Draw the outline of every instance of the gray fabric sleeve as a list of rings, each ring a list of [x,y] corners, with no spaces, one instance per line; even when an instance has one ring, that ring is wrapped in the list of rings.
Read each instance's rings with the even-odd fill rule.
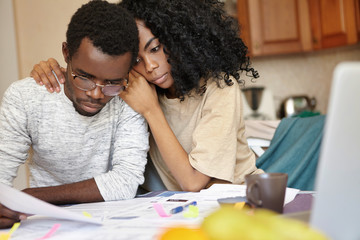
[[[31,141],[27,133],[27,119],[25,110],[23,109],[27,107],[22,104],[21,93],[17,91],[13,84],[6,91],[3,97],[0,110],[0,178],[0,182],[12,186],[12,183],[17,174],[18,167],[25,162],[28,156],[28,151],[30,147]]]
[[[117,130],[114,135],[114,146],[111,166],[108,172],[95,177],[96,182],[101,194],[105,201],[133,198],[135,196],[138,186],[144,182],[144,177],[143,175],[146,163],[147,153],[149,146],[148,140],[149,136],[147,124],[144,118],[139,114],[132,110],[126,103],[124,109],[121,114],[121,120],[118,124]]]

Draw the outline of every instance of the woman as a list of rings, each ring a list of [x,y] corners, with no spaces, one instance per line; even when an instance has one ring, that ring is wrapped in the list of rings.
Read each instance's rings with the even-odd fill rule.
[[[250,65],[246,47],[239,36],[237,22],[224,13],[221,2],[214,0],[123,0],[120,4],[135,16],[139,32],[139,53],[136,64],[130,73],[128,86],[119,96],[134,109],[145,117],[149,125],[151,133],[149,154],[163,182],[168,190],[198,191],[215,182],[223,182],[240,184],[244,182],[244,175],[264,172],[255,166],[255,156],[248,146],[244,135],[245,129],[242,113],[241,91],[239,85],[244,81],[240,79],[240,73],[244,72],[252,78],[258,77],[257,73]],[[51,92],[53,85],[58,92],[59,85],[51,73],[52,69],[61,80],[63,76],[57,62],[53,58],[34,66],[31,74],[39,84],[45,84]]]

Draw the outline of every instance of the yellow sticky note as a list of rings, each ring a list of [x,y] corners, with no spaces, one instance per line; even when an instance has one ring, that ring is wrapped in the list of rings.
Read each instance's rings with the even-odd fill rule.
[[[235,202],[234,208],[238,209],[242,209],[245,205],[245,202],[237,202],[236,204]]]
[[[190,204],[188,211],[184,212],[183,215],[186,218],[194,218],[198,217],[199,213],[199,210],[197,206],[191,205]]]
[[[89,213],[85,211],[82,212],[84,216],[91,218],[92,218],[92,215]]]
[[[9,232],[10,236],[20,225],[20,223],[18,222],[16,223],[14,223],[14,224],[10,230]]]
[[[18,222],[16,223],[14,223],[12,227],[8,233],[0,233],[0,240],[9,240],[11,236],[11,235],[20,225],[20,223]]]
[[[6,240],[10,239],[10,233],[0,233],[0,240]]]

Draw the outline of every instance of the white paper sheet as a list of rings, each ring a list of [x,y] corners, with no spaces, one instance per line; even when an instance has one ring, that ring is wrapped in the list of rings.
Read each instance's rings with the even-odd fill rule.
[[[50,239],[55,240],[85,240],[89,239],[124,240],[130,239],[143,240],[152,240],[157,239],[167,227],[176,226],[199,227],[206,216],[217,210],[220,206],[217,201],[218,198],[228,197],[232,197],[246,194],[246,186],[242,185],[222,184],[218,185],[214,185],[210,188],[197,193],[187,193],[168,195],[162,195],[118,201],[93,203],[79,204],[69,206],[61,208],[61,210],[68,211],[76,216],[80,215],[84,210],[97,219],[101,219],[102,225],[88,224],[80,221],[74,222],[53,218],[54,217],[33,216],[22,222],[18,230],[13,233],[11,240],[20,240],[27,239],[34,240],[44,235],[55,224],[60,224],[61,226]],[[196,200],[199,213],[197,217],[191,218],[184,217],[182,213],[174,214],[169,217],[163,218],[159,216],[153,207],[153,203],[161,203],[165,208],[177,206],[179,202],[167,200],[181,199]],[[286,194],[290,202],[299,190],[288,188]],[[30,202],[22,198],[26,205],[33,207]],[[0,202],[2,201],[3,189],[0,187]]]
[[[102,224],[100,220],[95,218],[90,218],[83,215],[71,212],[65,209],[48,203],[31,196],[23,192],[10,187],[4,184],[0,183],[0,203],[12,210],[27,214],[34,215],[38,215],[68,220],[79,221],[96,224]]]
[[[228,184],[213,184],[210,188],[199,191],[201,192],[189,193],[180,193],[173,196],[174,197],[181,199],[181,198],[188,199],[194,199],[206,201],[215,201],[220,198],[224,198],[239,197],[239,196],[244,197],[246,196],[246,185]],[[299,189],[290,188],[286,188],[286,192],[285,196],[284,205],[294,200],[295,196],[299,193]]]

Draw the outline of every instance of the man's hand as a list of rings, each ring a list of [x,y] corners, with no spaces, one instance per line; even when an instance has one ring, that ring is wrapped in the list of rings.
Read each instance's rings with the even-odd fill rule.
[[[0,205],[0,229],[5,228],[9,228],[16,222],[27,219],[27,215],[26,214],[17,212],[9,209],[1,204]]]

